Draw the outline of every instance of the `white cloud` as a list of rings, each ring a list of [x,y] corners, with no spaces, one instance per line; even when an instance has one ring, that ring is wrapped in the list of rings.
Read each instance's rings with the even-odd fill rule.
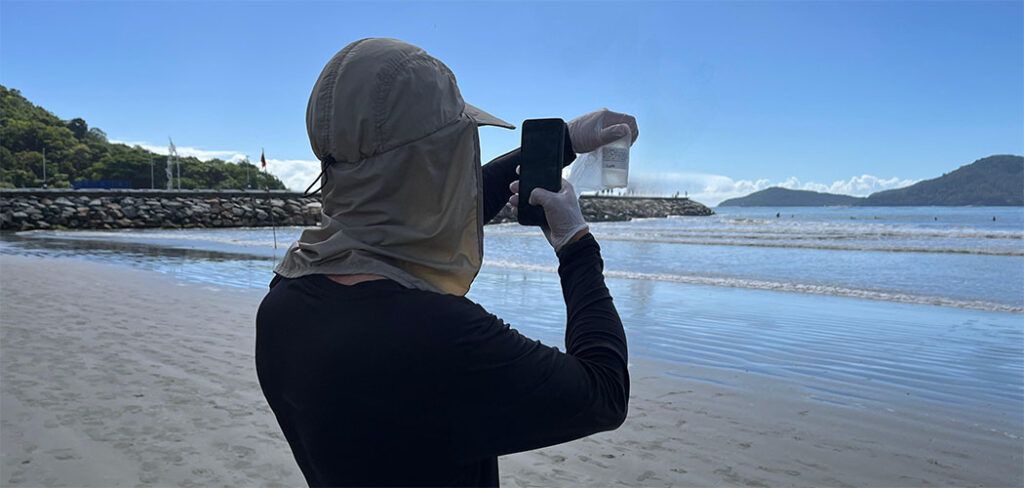
[[[884,179],[871,175],[866,174],[852,177],[848,180],[838,180],[829,185],[812,182],[801,183],[797,178],[791,177],[777,186],[788,188],[857,196],[866,196],[878,191],[908,186],[916,182],[915,180],[902,179],[897,177]]]
[[[285,185],[289,189],[296,191],[303,191],[315,180],[320,171],[320,165],[319,161],[296,160],[287,160],[267,159],[267,165],[268,171],[279,178]]]
[[[773,182],[767,179],[751,180],[735,180],[727,176],[701,173],[652,173],[632,172],[629,177],[629,189],[640,194],[660,195],[687,194],[693,199],[713,207],[725,199],[739,197],[774,186],[795,189],[859,196],[866,196],[874,192],[908,186],[917,181],[894,177],[886,179],[867,174],[852,177],[848,180],[838,180],[828,184],[801,181],[795,177],[790,177],[780,182]],[[288,160],[268,159],[268,171],[277,177],[291,190],[302,191],[316,178],[320,170],[320,162],[313,160]],[[186,146],[175,146],[179,155],[192,156],[205,161],[215,158],[235,162],[247,159],[259,166],[259,155],[251,156],[241,151],[223,150],[207,150]],[[141,147],[157,154],[168,154],[168,147],[142,142],[130,142],[111,140],[111,142]]]
[[[180,146],[176,145],[176,151],[180,156],[187,157],[195,157],[201,160],[206,161],[215,158],[233,162],[241,161],[247,156],[244,152],[228,150],[205,150],[188,146]],[[138,146],[151,152],[164,155],[168,155],[169,149],[167,145],[157,145],[144,142],[135,142],[112,140],[109,142],[123,144],[130,146]]]
[[[917,181],[895,177],[886,179],[870,175],[853,176],[848,180],[839,180],[829,184],[813,182],[803,182],[795,177],[790,177],[785,180],[774,182],[768,179],[750,180],[736,180],[723,175],[696,173],[638,173],[630,174],[629,189],[641,194],[671,195],[677,192],[681,194],[687,193],[694,200],[713,206],[724,200],[742,196],[774,186],[794,189],[860,196],[865,196],[878,191],[909,186]]]
[[[319,172],[319,161],[267,159],[267,170],[282,181],[289,190],[302,191],[315,179]],[[203,161],[207,161],[215,158],[233,162],[248,160],[259,166],[259,154],[252,156],[241,151],[227,150],[207,150],[186,146],[175,145],[176,151],[182,157],[195,157]],[[109,142],[137,146],[158,154],[167,155],[170,151],[167,145],[157,145],[145,142],[135,142],[112,140]]]

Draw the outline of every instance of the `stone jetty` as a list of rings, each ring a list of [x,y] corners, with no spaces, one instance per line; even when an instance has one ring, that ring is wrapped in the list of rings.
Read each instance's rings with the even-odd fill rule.
[[[250,227],[273,226],[313,226],[319,223],[321,206],[319,197],[303,197],[301,193],[281,191],[122,190],[4,190],[0,192],[0,229],[13,231],[42,229],[186,228]],[[585,219],[590,222],[625,221],[635,218],[665,217],[672,215],[712,215],[713,211],[704,205],[685,198],[598,197],[583,196],[580,201]],[[513,222],[514,218],[508,205],[490,223]]]

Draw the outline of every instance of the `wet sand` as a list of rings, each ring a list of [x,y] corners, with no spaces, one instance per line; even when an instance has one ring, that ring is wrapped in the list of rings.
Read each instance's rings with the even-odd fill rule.
[[[28,258],[2,255],[0,267],[0,486],[296,486],[304,483],[258,387],[253,362],[253,320],[262,291],[188,284],[163,274],[83,261]],[[855,408],[819,401],[791,381],[736,371],[675,364],[642,357],[643,351],[634,350],[631,367],[633,386],[629,418],[619,430],[544,449],[503,457],[500,462],[502,486],[574,486],[597,485],[657,486],[731,485],[736,486],[1021,486],[1024,481],[1021,437],[927,409],[927,403],[905,402],[885,409]]]

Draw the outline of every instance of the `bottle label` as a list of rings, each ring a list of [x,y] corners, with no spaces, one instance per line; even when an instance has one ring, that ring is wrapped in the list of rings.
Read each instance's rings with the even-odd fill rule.
[[[603,165],[605,168],[616,169],[627,169],[629,153],[627,149],[615,147],[606,147],[608,146],[602,148],[602,153]]]

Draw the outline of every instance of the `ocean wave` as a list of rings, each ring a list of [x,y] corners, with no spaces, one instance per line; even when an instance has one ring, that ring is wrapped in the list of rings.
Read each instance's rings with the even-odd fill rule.
[[[1024,232],[1004,230],[990,230],[962,227],[953,227],[942,229],[912,227],[908,226],[874,225],[869,224],[859,226],[831,223],[814,223],[816,224],[775,225],[732,227],[727,225],[674,227],[654,226],[591,225],[597,231],[612,233],[617,232],[698,235],[765,235],[796,234],[810,236],[846,236],[850,238],[927,238],[950,239],[991,239],[1024,240]]]
[[[617,241],[693,245],[707,245],[804,249],[850,251],[896,252],[915,253],[965,254],[974,255],[1005,256],[1024,256],[1024,249],[971,248],[931,247],[903,245],[886,245],[882,243],[875,245],[858,245],[792,242],[769,242],[749,240],[710,240],[688,239],[652,239],[636,238],[632,236],[613,236],[603,235],[599,237],[603,241]]]
[[[753,237],[724,235],[696,235],[692,236],[675,233],[607,233],[599,229],[594,229],[595,236],[601,241],[609,241],[708,246],[727,246],[806,249],[818,250],[954,254],[1020,257],[1024,255],[1024,246],[1012,247],[953,247],[954,242],[937,242],[932,246],[922,245],[918,242],[909,243],[873,238],[869,236],[840,236],[762,235]],[[506,231],[501,236],[537,236],[538,232],[522,231]],[[846,243],[836,241],[864,240],[870,242]]]
[[[606,232],[606,229],[593,229],[600,240],[608,241],[685,245],[695,245],[805,249],[818,250],[955,254],[1024,257],[1024,246],[1004,247],[989,246],[981,247],[955,246],[956,242],[936,242],[932,245],[921,245],[920,241],[909,243],[890,240],[876,236],[861,235],[768,233],[756,234],[708,234],[677,232],[644,232],[643,228],[631,233]],[[143,233],[120,231],[28,231],[20,234],[42,237],[120,241],[161,240],[172,240],[218,244],[243,247],[274,248],[273,241],[259,239],[253,232],[265,232],[266,229],[257,228],[249,229],[231,229],[235,235],[218,235],[213,233],[170,230],[147,231]],[[535,237],[540,234],[532,229],[528,230],[517,225],[498,234],[505,237]],[[280,229],[277,248],[287,248],[297,236],[299,229]],[[848,242],[861,240],[869,242]]]
[[[936,296],[920,295],[880,290],[862,289],[831,285],[808,284],[739,278],[640,272],[609,270],[604,270],[605,277],[634,280],[642,280],[762,290],[857,298],[903,303],[940,306],[975,310],[1021,314],[1024,313],[1024,306],[979,300],[968,300]],[[497,268],[549,273],[557,273],[557,266],[528,264],[508,261],[484,259],[484,266]]]
[[[72,240],[76,239],[103,240],[114,242],[137,242],[149,240],[174,240],[223,244],[234,246],[274,247],[274,241],[257,240],[204,233],[197,233],[193,230],[141,231],[136,230],[114,231],[100,231],[84,230],[62,231],[34,230],[18,233],[22,235],[37,237],[47,237]],[[277,228],[282,233],[277,242],[277,247],[286,247],[292,243],[293,237],[286,237],[293,228]],[[233,228],[228,231],[253,231],[262,232],[267,228]]]

